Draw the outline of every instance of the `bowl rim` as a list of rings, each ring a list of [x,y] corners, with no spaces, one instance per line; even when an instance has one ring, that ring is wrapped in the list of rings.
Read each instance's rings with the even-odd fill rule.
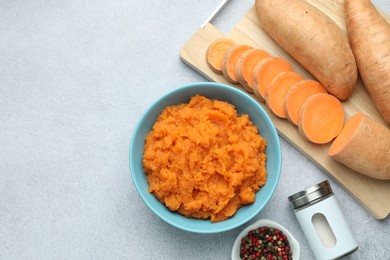
[[[300,256],[300,245],[296,238],[295,238],[289,230],[280,224],[272,220],[268,219],[259,219],[250,225],[244,228],[237,236],[233,244],[232,250],[231,257],[232,260],[240,260],[239,253],[239,246],[243,237],[247,235],[248,232],[261,226],[265,226],[279,229],[280,230],[287,236],[291,249],[293,252],[293,260],[299,260]]]
[[[138,193],[147,206],[160,218],[174,227],[187,231],[197,233],[203,233],[207,234],[223,232],[236,228],[248,222],[260,212],[268,202],[274,194],[281,175],[281,148],[278,134],[274,125],[268,114],[258,102],[245,92],[234,87],[225,84],[213,82],[198,82],[196,83],[192,83],[177,87],[169,91],[162,95],[150,105],[143,113],[136,124],[130,141],[129,152],[129,162],[131,178],[135,186]],[[218,223],[229,221],[229,219],[212,224],[215,225],[212,229],[199,229],[181,225],[162,215],[156,208],[152,206],[147,197],[144,193],[142,193],[134,175],[134,167],[132,160],[132,154],[134,139],[139,135],[140,127],[147,117],[153,110],[153,108],[163,102],[166,98],[176,94],[178,92],[184,91],[189,88],[197,88],[199,87],[211,87],[223,89],[234,94],[243,96],[248,102],[252,102],[260,112],[270,127],[270,133],[274,138],[276,151],[275,155],[276,167],[275,171],[276,177],[275,181],[271,188],[271,192],[267,196],[266,202],[261,205],[258,209],[252,211],[247,217],[240,221],[235,221],[236,223],[226,226],[217,226]],[[210,220],[192,219],[196,221],[209,221],[211,224]]]

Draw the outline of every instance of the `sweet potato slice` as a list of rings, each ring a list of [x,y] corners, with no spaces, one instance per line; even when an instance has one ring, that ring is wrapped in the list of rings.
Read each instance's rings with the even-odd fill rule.
[[[255,66],[263,59],[270,56],[269,53],[263,50],[259,49],[252,49],[245,51],[241,56],[237,63],[236,70],[236,74],[238,82],[239,82],[244,89],[245,90],[250,93],[254,93],[252,81],[252,73]]]
[[[228,49],[235,44],[233,40],[226,38],[221,38],[212,42],[209,46],[206,51],[206,60],[207,64],[213,72],[217,73],[218,74],[222,74],[222,64],[223,58]]]
[[[296,83],[304,79],[301,75],[293,71],[284,71],[276,75],[271,82],[267,90],[267,94],[265,95],[266,99],[266,104],[272,111],[276,115],[281,118],[286,118],[284,107],[284,102],[285,96],[288,90]]]
[[[225,54],[223,59],[222,66],[222,73],[226,79],[230,82],[237,85],[238,81],[236,75],[235,69],[238,61],[243,52],[247,51],[245,50],[254,49],[251,46],[243,44],[238,44],[229,48]]]
[[[254,93],[263,103],[266,99],[267,88],[268,88],[273,78],[279,73],[285,71],[291,71],[292,67],[285,59],[277,57],[267,57],[260,62],[256,65],[253,71],[252,77]]]
[[[310,141],[317,144],[324,144],[333,140],[340,132],[344,123],[344,111],[341,102],[335,97],[329,94],[319,93],[320,94],[315,94],[309,97],[301,108],[299,118],[298,128],[301,134]]]
[[[305,102],[309,96],[318,93],[327,93],[327,91],[322,85],[322,84],[317,81],[309,79],[305,79],[298,82],[291,87],[288,91],[285,96],[284,103],[284,109],[287,119],[293,124],[297,126],[299,119],[299,112],[302,106]]]

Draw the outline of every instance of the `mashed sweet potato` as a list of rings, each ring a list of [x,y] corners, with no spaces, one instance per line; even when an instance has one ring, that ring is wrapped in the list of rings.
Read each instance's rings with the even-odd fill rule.
[[[266,141],[259,133],[246,114],[238,115],[234,106],[226,102],[212,100],[200,95],[194,95],[189,103],[175,106],[168,106],[161,114],[152,129],[146,137],[143,158],[143,165],[149,185],[149,191],[172,211],[176,211],[187,217],[203,219],[209,219],[213,222],[221,221],[233,216],[240,206],[255,202],[255,194],[266,181]]]

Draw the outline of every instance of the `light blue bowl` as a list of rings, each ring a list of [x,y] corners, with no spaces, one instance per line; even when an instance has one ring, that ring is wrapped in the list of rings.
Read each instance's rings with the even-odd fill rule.
[[[272,122],[265,111],[251,96],[240,90],[230,86],[222,84],[207,82],[201,82],[187,85],[177,88],[158,99],[143,115],[136,126],[132,136],[130,147],[129,157],[130,169],[133,181],[138,192],[147,205],[160,217],[165,221],[174,226],[183,230],[199,233],[214,233],[226,231],[237,227],[247,222],[260,212],[270,199],[274,192],[278,183],[281,169],[281,154],[280,145],[277,133]],[[240,114],[248,114],[251,120],[258,128],[261,134],[267,141],[267,147],[266,151],[267,159],[267,180],[265,185],[256,193],[256,201],[250,205],[244,206],[238,210],[234,216],[221,222],[213,223],[209,220],[202,220],[187,218],[178,213],[172,212],[152,195],[148,191],[148,183],[143,169],[142,162],[144,142],[146,136],[156,121],[158,116],[166,106],[175,105],[182,103],[188,103],[190,98],[197,94],[202,95],[211,99],[215,99],[228,102],[234,105]]]

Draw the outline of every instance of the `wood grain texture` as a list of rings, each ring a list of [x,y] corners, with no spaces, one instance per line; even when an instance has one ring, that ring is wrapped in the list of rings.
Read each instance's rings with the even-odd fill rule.
[[[318,145],[312,144],[304,140],[300,135],[297,128],[286,120],[277,117],[266,107],[265,103],[258,101],[268,114],[272,120],[279,134],[289,142],[343,187],[377,219],[384,219],[390,214],[390,181],[383,181],[370,178],[360,174],[335,161],[328,156],[328,151],[330,144],[322,145]],[[239,85],[234,85],[226,80],[222,75],[217,75],[209,69],[205,61],[205,53],[208,46],[213,40],[222,37],[227,37],[232,39],[237,43],[247,44],[257,48],[263,49],[270,53],[272,56],[281,57],[289,61],[295,71],[299,73],[305,78],[310,79],[314,79],[312,75],[301,66],[272,40],[265,31],[262,30],[259,24],[254,5],[235,26],[232,31],[225,35],[211,24],[207,24],[203,29],[198,30],[180,50],[180,57],[182,61],[209,80],[233,86],[237,88],[242,89]],[[384,124],[385,123],[376,109],[363,84],[359,79],[353,94],[348,100],[343,102],[346,119],[357,112],[362,112]],[[345,27],[342,0],[306,0],[321,10],[333,19],[345,33]],[[381,12],[388,22],[390,21],[389,16]],[[252,94],[250,95],[257,100],[257,98]]]

